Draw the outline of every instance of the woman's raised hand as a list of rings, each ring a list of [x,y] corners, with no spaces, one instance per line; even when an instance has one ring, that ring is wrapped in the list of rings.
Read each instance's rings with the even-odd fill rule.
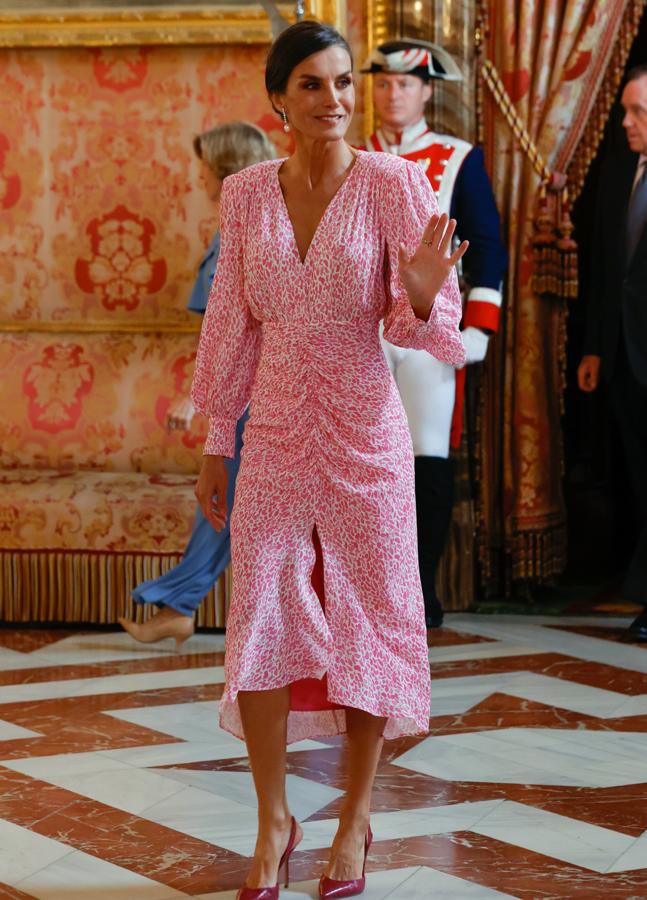
[[[216,531],[220,531],[225,525],[227,517],[227,498],[228,476],[223,457],[214,455],[204,455],[198,482],[195,489],[195,494],[200,506],[202,513]]]
[[[400,277],[405,287],[412,307],[417,317],[426,320],[429,316],[434,300],[447,278],[451,270],[460,260],[470,245],[464,240],[452,254],[452,241],[457,222],[444,214],[433,215],[426,228],[420,243],[413,256],[409,257],[403,244],[399,248],[399,265]]]

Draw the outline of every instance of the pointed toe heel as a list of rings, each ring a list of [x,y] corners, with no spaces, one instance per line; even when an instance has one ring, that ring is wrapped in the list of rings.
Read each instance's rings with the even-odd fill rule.
[[[366,879],[363,875],[361,878],[348,881],[340,881],[331,879],[324,875],[321,878],[319,884],[319,897],[323,900],[337,900],[358,895],[364,892]]]
[[[239,890],[236,900],[278,900],[279,896],[279,888],[277,884],[276,886],[261,888],[243,888]]]
[[[269,887],[254,888],[244,887],[240,889],[235,900],[278,900],[279,896],[279,885],[278,880],[276,885]],[[296,819],[292,816],[291,823],[291,829],[288,844],[279,862],[278,871],[279,877],[282,868],[285,867],[285,888],[289,887],[289,863],[290,857],[293,851],[298,844],[297,837],[297,824]]]
[[[369,824],[365,841],[364,859],[363,863],[362,874],[360,878],[349,880],[338,880],[332,879],[325,875],[321,876],[319,884],[319,897],[323,900],[341,900],[341,898],[356,896],[364,892],[366,884],[365,872],[368,853],[373,839],[372,831]]]

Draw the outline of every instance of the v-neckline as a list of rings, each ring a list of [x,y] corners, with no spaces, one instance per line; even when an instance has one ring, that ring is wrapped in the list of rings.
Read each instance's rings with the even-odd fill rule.
[[[300,266],[305,267],[314,244],[331,209],[347,184],[351,179],[360,161],[361,151],[358,151],[348,173],[331,198],[325,208],[318,222],[304,256],[302,260],[292,219],[289,212],[280,180],[279,173],[283,163],[287,161],[288,157],[277,160],[278,164],[275,169],[275,181],[280,197],[284,214],[290,229],[293,248]]]

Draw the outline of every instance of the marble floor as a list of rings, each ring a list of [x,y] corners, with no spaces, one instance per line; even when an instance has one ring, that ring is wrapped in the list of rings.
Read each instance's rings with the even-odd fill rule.
[[[627,619],[452,615],[431,642],[432,712],[429,736],[389,742],[378,770],[372,823],[375,839],[369,858],[366,900],[541,898],[647,898],[647,648],[618,642]],[[223,636],[195,635],[179,656],[170,645],[140,646],[123,633],[0,629],[0,897],[46,900],[158,900],[185,897],[231,900],[246,871],[255,836],[255,802],[244,745],[218,728],[217,715],[223,680]],[[282,898],[313,898],[335,827],[342,787],[343,755],[339,738],[291,745],[287,786],[293,810],[303,823],[304,839],[292,860],[292,884]]]

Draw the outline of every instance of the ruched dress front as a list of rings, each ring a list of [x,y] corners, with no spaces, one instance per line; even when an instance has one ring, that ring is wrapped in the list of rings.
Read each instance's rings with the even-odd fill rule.
[[[236,422],[250,403],[231,525],[233,592],[227,624],[224,692],[219,713],[223,727],[242,737],[237,692],[267,690],[300,683],[318,686],[322,702],[293,703],[288,720],[288,741],[345,732],[345,706],[387,718],[385,738],[427,731],[430,708],[430,681],[424,612],[417,558],[413,455],[406,417],[379,342],[379,323],[383,318],[385,339],[398,346],[424,349],[450,365],[463,365],[464,350],[459,330],[461,303],[455,271],[447,279],[426,322],[415,317],[398,273],[398,245],[413,253],[437,204],[428,181],[417,165],[387,154],[361,153],[323,216],[302,262],[278,176],[283,159],[260,163],[224,180],[221,205],[222,251],[202,330],[192,394],[196,408],[211,418],[205,454],[234,454]],[[320,598],[311,585],[317,532],[323,558],[324,598]]]

